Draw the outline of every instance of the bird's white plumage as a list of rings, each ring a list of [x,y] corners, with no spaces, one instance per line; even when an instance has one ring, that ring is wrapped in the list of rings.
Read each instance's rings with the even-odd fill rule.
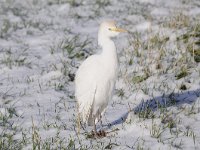
[[[87,58],[81,65],[78,70],[76,74],[75,81],[75,96],[78,102],[79,114],[83,121],[84,122],[89,124],[89,125],[93,124],[94,120],[97,122],[104,111],[108,103],[111,98],[117,75],[118,69],[117,56],[116,49],[114,43],[110,38],[116,36],[118,33],[110,29],[117,29],[114,22],[103,22],[100,27],[98,35],[98,43],[102,48],[102,52],[99,54],[93,55]]]

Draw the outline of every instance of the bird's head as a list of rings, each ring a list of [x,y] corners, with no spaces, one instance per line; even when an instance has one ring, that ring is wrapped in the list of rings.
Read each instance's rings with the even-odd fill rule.
[[[101,34],[110,38],[110,37],[114,37],[116,36],[121,32],[127,32],[127,31],[121,28],[119,28],[116,26],[116,22],[114,21],[105,21],[101,23],[99,30],[99,34]]]

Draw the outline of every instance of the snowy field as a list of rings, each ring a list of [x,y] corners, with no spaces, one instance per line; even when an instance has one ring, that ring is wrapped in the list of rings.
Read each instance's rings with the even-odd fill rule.
[[[48,149],[117,149],[158,150],[181,149],[196,150],[200,149],[200,21],[200,0],[174,0],[170,1],[164,0],[88,0],[0,0],[0,134],[0,149]],[[93,128],[86,125],[79,135],[77,131],[77,117],[76,102],[74,98],[74,74],[82,61],[99,50],[97,43],[97,33],[100,22],[106,19],[116,20],[119,26],[128,30],[130,32],[121,35],[115,39],[119,59],[120,69],[113,98],[110,102],[103,118],[103,128],[107,131],[117,130],[100,139],[92,139],[87,136]]]

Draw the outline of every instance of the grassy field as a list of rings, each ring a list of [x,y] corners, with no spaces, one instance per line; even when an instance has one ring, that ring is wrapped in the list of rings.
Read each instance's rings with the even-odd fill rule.
[[[120,1],[114,0],[9,0],[0,0],[0,134],[0,149],[4,150],[23,149],[43,150],[62,149],[132,149],[143,150],[150,149],[154,150],[159,149],[200,149],[200,31],[200,1],[196,0],[187,1],[183,0],[166,1],[162,0],[124,0]],[[103,128],[108,132],[115,130],[102,139],[93,139],[88,137],[92,128],[84,125],[79,135],[77,131],[77,113],[76,102],[74,98],[74,75],[79,65],[89,56],[101,50],[97,45],[97,33],[100,22],[107,19],[116,20],[119,26],[128,29],[128,33],[120,35],[115,41],[118,53],[120,68],[113,99],[110,101],[103,119]]]

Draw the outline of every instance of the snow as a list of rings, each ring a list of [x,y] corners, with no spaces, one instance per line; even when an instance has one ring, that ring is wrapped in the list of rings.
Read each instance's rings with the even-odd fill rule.
[[[135,29],[139,32],[145,31],[151,28],[151,22],[147,22],[149,21],[145,22],[144,22],[140,24],[136,25]]]
[[[197,8],[195,8],[189,11],[189,14],[193,16],[196,16],[200,14],[200,10],[197,6]]]
[[[165,16],[169,15],[169,13],[167,9],[163,8],[157,8],[155,9],[154,9],[151,13],[152,16],[156,15],[161,16]]]
[[[20,149],[17,145],[25,139],[27,144],[22,145],[22,149],[32,149],[32,142],[33,125],[41,140],[41,144],[50,143],[56,149],[63,149],[56,144],[60,142],[65,148],[69,146],[70,140],[74,140],[76,148],[103,149],[110,144],[113,149],[200,149],[200,63],[194,62],[193,58],[189,53],[189,42],[198,38],[187,40],[176,40],[191,31],[192,27],[199,23],[200,5],[199,0],[184,1],[180,0],[169,1],[161,0],[124,0],[120,1],[112,0],[95,1],[89,0],[81,1],[55,0],[30,0],[24,1],[18,0],[2,1],[0,3],[0,126],[1,140],[6,139],[5,135],[13,133],[14,142],[6,149]],[[78,136],[77,132],[76,123],[77,111],[74,96],[74,87],[73,76],[81,62],[85,60],[89,55],[96,53],[100,49],[97,45],[97,33],[100,22],[106,19],[112,19],[117,21],[119,26],[130,31],[114,39],[118,52],[120,68],[114,94],[103,117],[103,129],[110,131],[116,129],[120,130],[108,134],[108,136],[101,139],[88,139],[85,134],[91,132],[92,128],[85,125]],[[189,74],[179,79],[177,77],[185,69]],[[26,138],[22,136],[26,133]]]

